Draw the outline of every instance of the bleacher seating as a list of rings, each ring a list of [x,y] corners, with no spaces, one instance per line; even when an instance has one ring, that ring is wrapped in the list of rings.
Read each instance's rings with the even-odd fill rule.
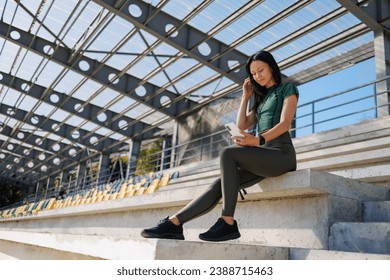
[[[147,174],[129,178],[128,180],[117,180],[104,185],[100,185],[87,190],[81,190],[78,192],[51,199],[50,207],[47,207],[48,201],[45,199],[25,205],[8,209],[1,213],[0,214],[1,219],[8,219],[36,214],[40,211],[70,207],[92,203],[102,202],[112,200],[121,199],[137,195],[150,194],[155,192],[162,187],[166,187],[171,179],[177,179],[179,175],[179,171],[176,171],[171,174],[168,170],[164,172],[150,172]]]

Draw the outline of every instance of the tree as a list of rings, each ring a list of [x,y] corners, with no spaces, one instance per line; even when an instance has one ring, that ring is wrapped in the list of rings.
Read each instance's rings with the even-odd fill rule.
[[[7,179],[0,179],[0,208],[22,201],[23,198],[27,196],[27,191],[25,187]]]
[[[159,139],[147,143],[142,145],[140,153],[138,158],[137,163],[135,174],[135,176],[136,176],[156,171],[156,168],[160,165],[161,159],[162,144],[164,140],[163,138],[159,138]]]

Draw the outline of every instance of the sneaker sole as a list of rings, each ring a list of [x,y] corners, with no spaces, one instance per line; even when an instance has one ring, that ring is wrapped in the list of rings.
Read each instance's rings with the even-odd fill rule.
[[[200,235],[199,234],[199,239],[206,241],[213,241],[218,242],[231,240],[240,238],[241,236],[239,232],[235,232],[237,233],[234,233],[217,238],[206,238]]]
[[[167,239],[183,240],[185,240],[184,235],[174,234],[156,234],[144,232],[142,232],[141,235],[142,237],[147,238]]]

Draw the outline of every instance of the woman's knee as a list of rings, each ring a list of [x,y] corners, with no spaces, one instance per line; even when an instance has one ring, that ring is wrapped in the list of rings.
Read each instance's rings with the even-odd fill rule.
[[[237,149],[237,147],[227,147],[222,150],[220,157],[221,162],[225,162],[227,160],[232,160]]]

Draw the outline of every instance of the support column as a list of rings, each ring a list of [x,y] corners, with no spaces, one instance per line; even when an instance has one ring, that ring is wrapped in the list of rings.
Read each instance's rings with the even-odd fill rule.
[[[100,157],[99,166],[99,172],[97,184],[103,184],[107,183],[108,176],[110,175],[110,169],[109,171],[110,163],[110,158],[108,154],[106,154],[102,153]]]
[[[390,34],[382,29],[374,32],[374,46],[376,69],[376,78],[381,79],[390,76]],[[379,117],[388,115],[390,111],[389,107],[390,97],[390,79],[386,79],[376,84],[376,93],[380,95],[377,96],[377,106],[378,104],[377,116]]]
[[[69,181],[69,171],[67,170],[63,170],[61,173],[60,181],[60,185],[64,185],[68,183]]]
[[[50,177],[48,177],[46,182],[46,186],[45,193],[44,197],[47,198],[49,187],[50,189],[50,183],[52,182],[52,178]]]
[[[177,151],[177,146],[176,148],[178,141],[178,135],[179,125],[177,121],[175,121],[173,132],[172,141],[171,151],[170,168],[176,167],[175,166],[176,157]]]
[[[79,189],[84,187],[86,172],[86,164],[84,163],[80,163],[78,166],[76,176],[76,187]]]
[[[137,161],[140,151],[141,146],[141,142],[139,141],[130,140],[129,145],[129,154],[128,152],[129,158],[128,164],[127,166],[126,179],[129,179],[131,175],[133,177],[136,169]]]

